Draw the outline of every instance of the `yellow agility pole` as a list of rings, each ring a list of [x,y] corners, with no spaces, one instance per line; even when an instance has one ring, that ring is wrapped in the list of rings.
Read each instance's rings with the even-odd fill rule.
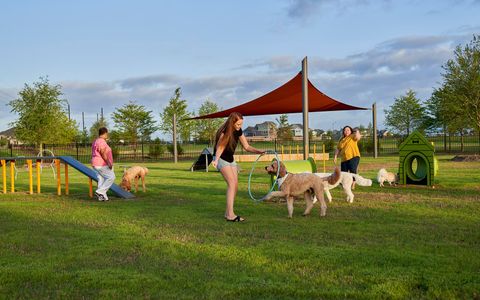
[[[60,161],[59,159],[55,159],[56,168],[57,174],[57,193],[60,197],[61,193],[61,186],[60,169]]]
[[[89,197],[92,198],[93,198],[93,187],[92,180],[93,179],[89,178]]]
[[[6,169],[6,160],[1,160],[2,170],[3,187],[3,193],[6,194],[7,192]]]
[[[324,174],[326,172],[325,159],[325,144],[322,144],[322,154],[323,166],[323,170]]]
[[[314,143],[313,146],[313,157],[315,161],[316,158],[316,143]]]
[[[284,147],[282,144],[281,148],[281,152],[282,162],[284,159]]]
[[[11,184],[11,192],[14,193],[15,191],[15,175],[14,177],[15,161],[13,160],[11,161],[10,162],[10,168]]]
[[[69,164],[65,163],[65,195],[69,195],[69,186],[68,169],[68,165]]]
[[[41,171],[40,173],[41,164],[40,160],[37,160],[36,163],[36,167],[37,183],[37,193],[40,194],[41,192],[41,176],[40,178]]]
[[[32,164],[32,160],[26,160],[27,164],[29,173],[29,193],[32,194],[33,194],[33,177]]]

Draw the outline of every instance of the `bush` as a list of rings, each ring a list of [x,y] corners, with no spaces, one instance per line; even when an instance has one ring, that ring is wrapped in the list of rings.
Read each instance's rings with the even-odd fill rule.
[[[180,144],[177,143],[177,151],[178,155],[182,155],[184,152],[184,151]],[[173,144],[169,144],[168,146],[167,144],[167,149],[173,156],[174,154]]]
[[[149,151],[149,156],[153,158],[157,158],[164,154],[165,150],[164,146],[158,142],[156,140],[155,143],[150,144]]]

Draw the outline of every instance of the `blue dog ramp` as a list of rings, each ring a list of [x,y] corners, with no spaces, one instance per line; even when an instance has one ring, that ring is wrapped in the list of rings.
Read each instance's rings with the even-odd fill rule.
[[[69,165],[88,177],[93,180],[97,181],[97,173],[93,170],[89,168],[77,160],[70,156],[58,156],[58,158],[62,160],[65,163]],[[124,190],[119,186],[115,184],[113,184],[110,189],[116,195],[119,197],[126,199],[130,199],[136,197],[131,193],[129,192]]]

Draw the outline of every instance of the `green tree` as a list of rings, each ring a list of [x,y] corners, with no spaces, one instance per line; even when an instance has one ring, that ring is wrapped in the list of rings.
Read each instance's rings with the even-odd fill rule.
[[[388,110],[384,110],[385,114],[385,125],[393,132],[400,134],[405,134],[408,136],[413,130],[422,129],[422,125],[424,122],[424,109],[421,104],[414,91],[412,90],[408,90],[405,96],[401,96],[400,98],[396,98],[395,101]]]
[[[157,130],[156,122],[153,118],[152,112],[145,109],[145,107],[134,102],[132,101],[120,108],[117,108],[115,112],[112,113],[112,118],[115,124],[116,130],[118,133],[118,137],[125,140],[133,143],[134,147],[135,156],[139,140],[150,140],[150,135]]]
[[[278,123],[277,138],[281,140],[291,140],[293,135],[291,130],[291,126],[288,121],[288,115],[284,114],[283,114],[278,117],[280,118],[276,118],[276,122]]]
[[[25,84],[24,89],[19,92],[19,98],[8,102],[11,108],[11,112],[18,114],[18,119],[10,124],[15,128],[16,137],[23,142],[32,143],[41,151],[44,143],[65,143],[72,142],[78,134],[77,125],[75,121],[69,119],[67,109],[67,100],[59,98],[64,94],[62,94],[60,85],[51,85],[47,78],[40,78],[38,82],[34,82],[32,85]]]
[[[206,119],[196,120],[195,126],[195,130],[197,133],[197,138],[202,141],[208,141],[210,145],[214,145],[216,132],[221,125],[222,125],[224,121],[223,119],[216,118],[214,119]],[[207,99],[201,106],[198,113],[200,116],[209,114],[214,113],[219,111],[219,108],[217,104]]]
[[[161,121],[160,130],[164,133],[173,135],[173,116],[175,113],[176,119],[176,131],[182,141],[189,141],[191,134],[192,130],[193,122],[189,120],[184,120],[191,117],[191,114],[187,110],[187,101],[181,99],[181,88],[177,88],[174,93],[174,95],[170,98],[169,103],[164,109],[163,113],[160,113],[160,117]]]
[[[465,46],[458,45],[454,52],[454,58],[447,61],[443,68],[445,72],[442,74],[443,80],[443,84],[442,88],[444,93],[439,95],[443,101],[453,101],[456,105],[461,106],[462,115],[467,119],[471,127],[476,129],[480,133],[480,37],[475,35],[472,40]]]
[[[93,140],[97,138],[98,136],[98,130],[102,127],[104,127],[109,128],[108,123],[102,115],[98,120],[94,122],[90,128],[89,133],[90,131],[90,140]]]

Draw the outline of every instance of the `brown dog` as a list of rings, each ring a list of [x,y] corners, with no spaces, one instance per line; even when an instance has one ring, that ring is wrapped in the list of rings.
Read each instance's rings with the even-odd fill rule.
[[[145,177],[148,173],[148,169],[145,167],[138,166],[134,166],[130,168],[124,171],[124,172],[120,186],[122,188],[127,191],[130,191],[132,182],[134,179],[135,187],[135,191],[138,192],[138,180],[141,179],[142,181],[143,192],[147,191],[146,190],[145,183]]]
[[[320,216],[325,216],[327,207],[324,198],[324,185],[323,181],[326,180],[332,184],[338,182],[340,175],[340,171],[337,167],[334,173],[327,178],[323,178],[311,173],[304,173],[294,174],[288,173],[284,164],[280,162],[280,168],[278,182],[280,191],[276,191],[269,193],[266,197],[266,201],[274,197],[282,197],[287,200],[288,214],[289,218],[292,218],[293,212],[293,206],[294,196],[302,195],[303,193],[306,203],[306,208],[303,214],[304,216],[309,215],[314,203],[312,193],[316,196],[320,203]],[[270,166],[265,167],[266,171],[270,174],[276,175],[279,163],[275,159]]]

